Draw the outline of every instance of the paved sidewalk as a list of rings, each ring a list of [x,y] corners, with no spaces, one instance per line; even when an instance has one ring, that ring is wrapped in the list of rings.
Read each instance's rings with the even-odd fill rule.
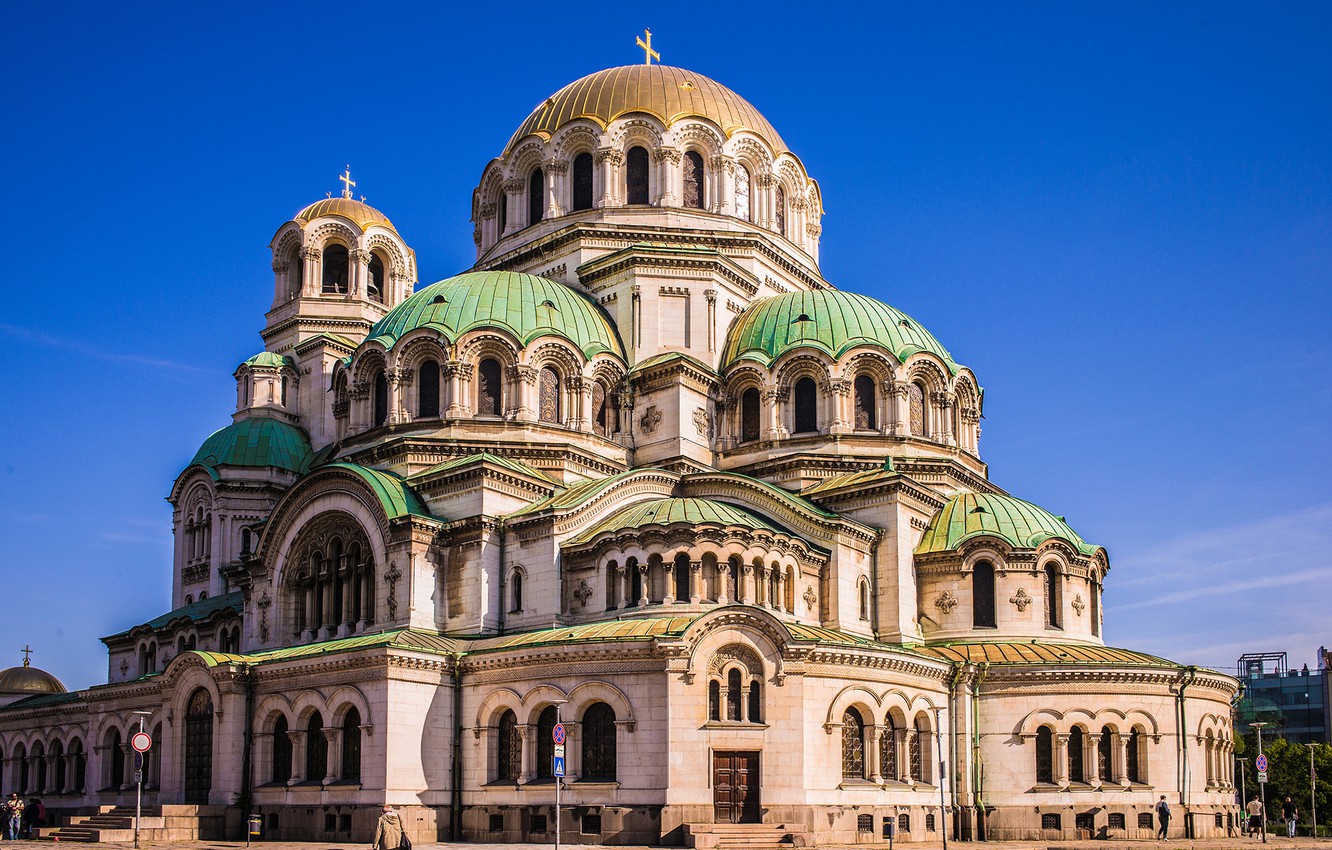
[[[949,847],[959,850],[1110,850],[1235,850],[1257,850],[1264,847],[1282,850],[1332,850],[1332,838],[1290,838],[1269,835],[1266,846],[1261,840],[1240,838],[1187,840],[1173,839],[1167,843],[1149,840],[961,842],[951,841]],[[251,850],[369,850],[369,845],[345,842],[307,842],[266,841],[250,844]],[[553,841],[544,844],[532,843],[497,844],[487,843],[416,843],[413,850],[534,850],[553,846]],[[172,847],[184,850],[244,850],[246,843],[218,841],[165,842],[142,841],[141,850],[167,850]],[[45,841],[3,841],[0,846],[4,850],[49,850],[55,842]],[[132,850],[133,842],[80,843],[64,842],[72,848],[87,848],[109,850]],[[896,842],[893,846],[911,850],[943,850],[939,841],[924,842]],[[876,842],[853,845],[824,845],[819,850],[864,850],[868,848],[887,848],[887,843]],[[561,847],[578,848],[595,848],[612,847],[616,850],[653,850],[643,845],[584,845],[564,842]]]

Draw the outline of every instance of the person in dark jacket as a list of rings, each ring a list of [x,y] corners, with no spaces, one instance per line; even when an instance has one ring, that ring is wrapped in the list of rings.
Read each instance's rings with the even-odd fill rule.
[[[1165,795],[1161,795],[1160,799],[1155,808],[1159,823],[1159,828],[1157,836],[1160,840],[1168,841],[1168,831],[1171,814]]]

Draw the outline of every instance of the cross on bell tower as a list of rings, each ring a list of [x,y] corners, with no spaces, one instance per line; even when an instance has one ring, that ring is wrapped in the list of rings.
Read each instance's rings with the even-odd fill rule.
[[[30,645],[25,645],[24,649],[20,651],[24,654],[24,659],[23,666],[26,667],[30,666],[30,661],[29,657],[32,652]]]
[[[342,198],[352,198],[351,188],[357,185],[355,181],[351,180],[350,176],[349,165],[347,165],[344,174],[337,178],[344,183],[344,188],[342,192]]]
[[[645,28],[646,41],[642,38],[636,38],[637,45],[645,51],[645,64],[650,65],[654,57],[659,63],[661,59],[660,54],[651,48],[651,34],[650,29]]]

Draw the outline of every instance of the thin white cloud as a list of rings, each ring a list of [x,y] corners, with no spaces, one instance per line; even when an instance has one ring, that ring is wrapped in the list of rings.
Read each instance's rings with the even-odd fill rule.
[[[1201,597],[1232,595],[1299,584],[1323,581],[1332,578],[1332,568],[1302,570],[1297,573],[1279,573],[1220,584],[1193,586],[1188,589],[1118,605],[1115,608],[1120,611],[1184,602]]]
[[[80,341],[59,337],[31,329],[0,322],[0,333],[38,345],[71,351],[87,357],[122,365],[152,368],[181,374],[194,375],[205,374],[211,371],[205,368],[172,360],[149,357],[144,355],[113,352],[104,350]]]

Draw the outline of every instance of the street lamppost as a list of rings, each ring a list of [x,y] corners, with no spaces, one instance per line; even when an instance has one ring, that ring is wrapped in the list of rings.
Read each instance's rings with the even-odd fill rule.
[[[136,768],[135,772],[136,786],[136,811],[134,833],[134,846],[137,850],[140,846],[140,827],[142,807],[142,796],[145,760],[142,753],[135,750],[135,756]],[[152,713],[145,710],[135,710],[130,713],[139,717],[139,732],[145,732],[145,718]]]
[[[940,796],[940,815],[941,821],[940,826],[943,843],[943,850],[947,850],[947,836],[949,825],[944,794],[944,789],[946,774],[945,764],[942,747],[943,728],[941,724],[941,717],[942,707],[930,707],[935,716],[936,739],[939,764],[938,777]]]
[[[1317,743],[1306,743],[1305,745],[1309,750],[1310,761],[1311,803],[1311,822],[1312,826],[1311,837],[1317,838],[1316,795],[1316,777],[1314,765],[1314,754]]]
[[[1248,759],[1245,757],[1238,757],[1241,786],[1240,804],[1241,810],[1241,836],[1245,831],[1245,824],[1243,817],[1244,807],[1247,803],[1246,776],[1246,763]]]
[[[1262,781],[1262,775],[1265,771],[1259,771],[1259,780],[1262,809],[1262,813],[1260,823],[1263,843],[1267,843],[1266,824],[1266,808],[1265,795],[1266,783]],[[1249,725],[1256,730],[1257,740],[1258,757],[1263,757],[1262,734],[1262,730],[1268,723],[1257,720]]]
[[[556,795],[555,800],[555,850],[560,850],[561,844],[561,790],[563,782],[563,777],[559,775],[554,775]],[[556,708],[556,726],[561,724],[561,707],[569,701],[565,699],[556,699],[551,701]],[[556,773],[552,764],[552,774]]]

